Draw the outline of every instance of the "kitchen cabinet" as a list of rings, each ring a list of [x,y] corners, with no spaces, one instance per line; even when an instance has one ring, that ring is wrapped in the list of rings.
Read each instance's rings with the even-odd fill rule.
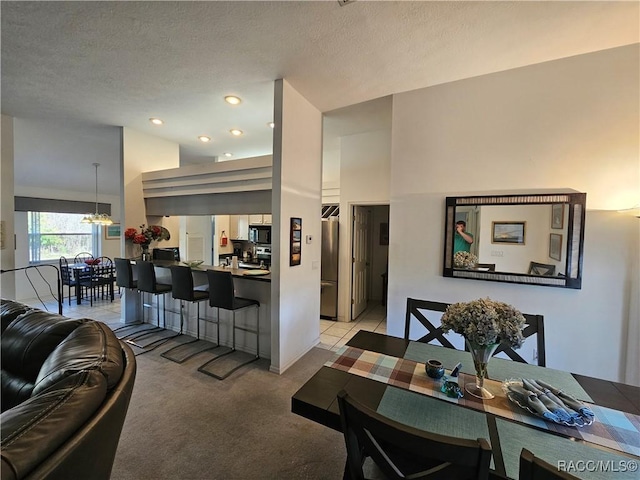
[[[249,240],[249,215],[229,215],[229,236],[231,240]]]
[[[270,214],[252,214],[254,215],[249,215],[249,224],[252,225],[271,225],[272,221],[272,215]]]

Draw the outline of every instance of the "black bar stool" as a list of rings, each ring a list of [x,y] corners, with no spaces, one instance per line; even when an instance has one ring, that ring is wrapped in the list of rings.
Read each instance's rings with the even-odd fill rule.
[[[186,266],[172,265],[170,269],[172,281],[172,298],[180,300],[180,334],[183,333],[184,318],[183,313],[184,305],[184,301],[196,303],[197,307],[197,315],[196,319],[197,325],[197,336],[196,340],[183,343],[172,348],[160,355],[177,363],[181,363],[204,350],[200,350],[179,359],[174,358],[170,356],[171,352],[185,345],[199,341],[200,319],[200,302],[209,300],[209,292],[195,289],[192,272],[190,267]],[[218,346],[219,344],[219,321],[217,321],[218,338]]]
[[[144,261],[136,261],[136,267],[138,276],[137,285],[138,290],[143,293],[143,300],[142,307],[152,308],[153,304],[144,303],[144,293],[148,293],[154,296],[158,297],[157,302],[157,327],[160,328],[160,295],[163,300],[163,329],[166,329],[166,299],[165,294],[171,292],[173,285],[158,283],[156,280],[155,270],[152,262]],[[175,336],[164,337],[145,346],[137,344],[130,339],[126,341],[137,347],[149,350],[148,347],[152,346],[155,348],[161,345],[170,339],[179,336],[180,334],[173,335]]]
[[[139,295],[137,282],[134,278],[131,261],[129,259],[114,257],[116,277],[115,283],[119,288],[123,288],[129,292],[129,293]],[[130,324],[118,328],[113,331],[116,332],[124,330],[128,330],[137,326],[144,324],[140,311],[136,312],[140,319],[140,320]],[[135,332],[119,337],[121,339],[140,333],[137,329]],[[161,330],[159,327],[154,327],[156,328],[144,330],[144,332]]]
[[[220,380],[224,379],[241,367],[259,359],[259,301],[252,299],[248,299],[235,296],[235,291],[233,279],[231,272],[207,270],[207,274],[209,286],[209,303],[211,307],[216,307],[219,321],[220,309],[228,310],[232,312],[233,317],[232,324],[232,345],[231,350],[210,360],[198,368],[199,371]],[[222,375],[218,375],[205,370],[207,366],[223,357],[236,351],[236,329],[252,333],[256,335],[256,356],[247,361],[241,363]],[[251,306],[256,306],[256,329],[236,326],[235,319],[235,315],[236,311]]]

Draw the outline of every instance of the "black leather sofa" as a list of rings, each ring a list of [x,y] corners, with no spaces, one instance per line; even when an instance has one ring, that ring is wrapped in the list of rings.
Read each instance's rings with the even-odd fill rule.
[[[17,479],[108,479],[110,474],[133,388],[136,371],[135,357],[130,347],[120,341],[104,323],[87,319],[73,319],[32,308],[16,302],[2,299],[0,306],[1,332],[1,412],[0,475],[2,480]]]

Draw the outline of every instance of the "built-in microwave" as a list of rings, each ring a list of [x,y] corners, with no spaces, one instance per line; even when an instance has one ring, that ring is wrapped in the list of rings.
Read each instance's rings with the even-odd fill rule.
[[[271,226],[251,226],[249,229],[249,241],[258,244],[271,244]]]

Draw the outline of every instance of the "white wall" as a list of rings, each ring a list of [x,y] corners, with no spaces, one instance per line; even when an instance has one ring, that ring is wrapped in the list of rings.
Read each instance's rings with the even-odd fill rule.
[[[14,210],[15,206],[14,197],[14,152],[13,129],[13,117],[2,115],[0,119],[1,141],[0,164],[0,215],[1,227],[0,264],[0,268],[7,270],[15,267],[14,248]],[[0,297],[10,299],[15,298],[15,289],[14,274],[8,273],[0,276]]]
[[[389,202],[390,183],[391,135],[390,130],[377,130],[371,132],[341,137],[340,178],[340,208],[339,249],[340,253],[339,272],[338,321],[351,321],[350,315],[351,297],[351,275],[352,209],[352,205],[368,205],[385,204]]]
[[[138,228],[141,224],[154,225],[163,225],[168,229],[173,240],[179,241],[179,218],[146,217],[142,185],[142,173],[152,171],[179,167],[179,145],[174,143],[127,128],[122,128],[122,161],[121,166],[123,191],[121,195],[121,221],[123,232],[127,227]],[[122,317],[125,322],[131,322],[135,320],[137,311],[136,296],[129,296],[125,293],[122,304]],[[122,257],[132,257],[140,254],[132,244],[125,242],[123,236],[121,244]]]
[[[486,296],[508,302],[525,312],[545,315],[547,366],[598,377],[640,384],[636,363],[633,376],[624,376],[627,361],[638,358],[638,309],[637,305],[640,234],[637,218],[620,216],[613,210],[637,203],[640,190],[639,133],[639,45],[632,45],[441,85],[394,96],[391,170],[390,297],[387,332],[402,337],[407,296],[444,302],[463,301]],[[446,195],[561,187],[587,192],[587,205],[583,287],[577,290],[445,278],[441,276],[443,240],[444,199]],[[422,255],[406,255],[416,238],[422,239]]]
[[[272,274],[271,291],[272,308],[271,351],[271,370],[281,373],[319,342],[321,225],[322,114],[284,80],[277,80],[275,86],[273,174]],[[302,218],[302,238],[301,265],[289,266],[289,249],[290,221],[292,217]],[[312,241],[309,245],[304,240],[307,235],[312,235]]]

